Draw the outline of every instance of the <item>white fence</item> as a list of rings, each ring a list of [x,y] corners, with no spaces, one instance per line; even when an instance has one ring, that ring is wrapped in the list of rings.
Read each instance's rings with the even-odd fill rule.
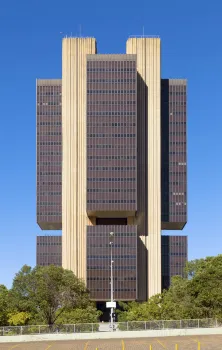
[[[107,330],[107,331],[111,330],[108,324],[91,323],[87,324],[80,324],[50,325],[40,325],[18,326],[10,326],[0,327],[0,336],[26,335],[47,334],[56,334],[89,333],[93,333],[102,331]],[[131,331],[154,330],[182,329],[203,328],[215,328],[222,327],[222,321],[215,319],[190,319],[185,320],[167,320],[147,321],[115,322],[114,327],[115,331]],[[107,325],[107,327],[103,326]]]

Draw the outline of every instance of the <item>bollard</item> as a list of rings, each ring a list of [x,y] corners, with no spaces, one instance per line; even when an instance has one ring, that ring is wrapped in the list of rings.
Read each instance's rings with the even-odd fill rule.
[[[198,350],[201,350],[201,345],[199,341],[198,344]]]
[[[175,350],[179,350],[178,345],[179,344],[175,344]]]
[[[150,345],[150,349],[148,350],[152,350],[152,345]]]

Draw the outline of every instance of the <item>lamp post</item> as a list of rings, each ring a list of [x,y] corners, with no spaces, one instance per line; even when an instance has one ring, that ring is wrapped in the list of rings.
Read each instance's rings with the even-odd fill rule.
[[[113,299],[113,263],[114,263],[112,254],[113,252],[112,253],[113,243],[114,233],[112,232],[110,232],[110,241],[109,245],[110,243],[111,259],[111,266],[110,264],[111,272],[110,270],[111,274],[110,276],[111,280],[110,284],[111,286],[111,306],[114,300]],[[113,327],[113,313],[114,309],[115,308],[111,307],[111,327],[112,331],[114,330]]]

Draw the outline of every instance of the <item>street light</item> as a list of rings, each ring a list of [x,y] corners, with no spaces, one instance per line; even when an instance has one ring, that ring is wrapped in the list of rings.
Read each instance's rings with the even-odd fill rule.
[[[110,282],[111,286],[111,327],[112,331],[114,330],[113,327],[113,310],[114,312],[113,304],[114,300],[113,299],[113,263],[114,263],[112,254],[113,242],[114,236],[114,232],[110,232],[110,241],[109,245],[110,243],[111,255],[111,266],[110,264],[111,272],[111,284]]]

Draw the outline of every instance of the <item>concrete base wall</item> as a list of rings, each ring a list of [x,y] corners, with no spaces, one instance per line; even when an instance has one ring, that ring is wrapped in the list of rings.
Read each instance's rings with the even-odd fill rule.
[[[108,332],[86,333],[60,334],[20,335],[22,336],[0,336],[0,343],[10,343],[26,342],[47,341],[82,340],[105,339],[117,339],[119,338],[123,339],[130,338],[140,338],[157,337],[180,336],[208,335],[222,335],[222,327],[220,328],[205,328],[183,329],[155,330],[137,331],[124,331]]]

